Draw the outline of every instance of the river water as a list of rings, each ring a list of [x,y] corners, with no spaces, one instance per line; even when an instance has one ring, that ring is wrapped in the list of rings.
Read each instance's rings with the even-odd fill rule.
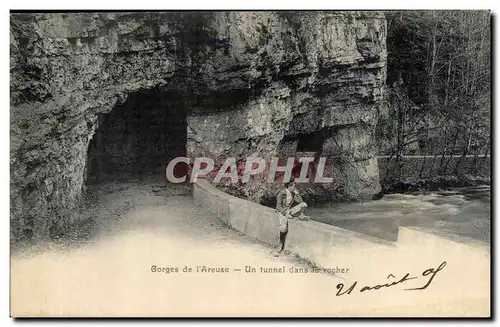
[[[472,187],[456,188],[446,191],[426,192],[411,194],[389,194],[378,200],[355,203],[330,203],[308,208],[307,214],[314,220],[392,241],[396,241],[399,226],[412,226],[423,227],[469,237],[482,241],[489,242],[490,236],[490,214],[491,210],[490,199],[490,186],[486,185]]]

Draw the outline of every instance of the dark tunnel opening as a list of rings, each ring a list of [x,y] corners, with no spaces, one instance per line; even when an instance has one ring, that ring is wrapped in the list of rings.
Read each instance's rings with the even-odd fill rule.
[[[142,179],[154,176],[165,179],[165,170],[169,161],[176,157],[186,155],[187,126],[186,119],[186,113],[183,100],[180,94],[172,92],[164,92],[159,88],[131,93],[124,103],[115,107],[110,113],[99,117],[99,125],[89,145],[86,172],[87,184],[95,184],[108,181],[125,181],[133,179]],[[178,177],[183,176],[187,171],[187,165],[177,164],[173,174]]]
[[[301,134],[297,136],[298,141],[297,146],[297,152],[312,152],[321,153],[325,138],[324,132],[321,129],[320,131],[314,132],[307,134]]]

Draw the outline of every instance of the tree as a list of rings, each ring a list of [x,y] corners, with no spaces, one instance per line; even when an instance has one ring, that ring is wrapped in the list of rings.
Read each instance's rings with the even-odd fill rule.
[[[438,172],[447,173],[451,167],[456,174],[467,156],[489,153],[490,141],[491,40],[490,31],[491,16],[489,11],[391,11],[386,13],[388,24],[388,100],[392,106],[396,135],[396,140],[388,152],[396,158],[400,158],[411,148],[418,148],[418,154],[427,154],[434,155],[433,163],[439,167]],[[460,159],[454,163],[452,159],[452,155],[460,155]]]

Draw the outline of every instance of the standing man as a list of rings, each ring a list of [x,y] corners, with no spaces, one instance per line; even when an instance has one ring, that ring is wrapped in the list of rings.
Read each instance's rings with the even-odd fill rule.
[[[289,182],[284,185],[286,187],[278,193],[277,198],[276,212],[278,213],[280,229],[279,242],[279,247],[278,251],[274,251],[274,256],[278,256],[283,251],[288,230],[288,219],[292,219],[296,217],[300,220],[310,220],[303,212],[307,205],[303,200],[295,186],[295,182]]]

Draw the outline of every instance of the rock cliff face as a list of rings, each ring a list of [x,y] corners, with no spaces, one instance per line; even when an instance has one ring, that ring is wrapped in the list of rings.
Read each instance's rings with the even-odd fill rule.
[[[358,198],[372,195],[380,190],[372,136],[385,82],[386,46],[386,24],[383,14],[375,12],[193,12],[143,13],[80,13],[12,14],[10,31],[11,65],[11,216],[13,239],[19,239],[31,230],[36,236],[48,234],[51,226],[65,220],[65,213],[77,204],[85,186],[90,164],[89,148],[106,124],[116,126],[105,121],[124,122],[123,133],[134,132],[137,137],[122,143],[115,137],[112,150],[108,142],[107,152],[132,153],[121,158],[137,157],[142,133],[152,133],[149,128],[125,122],[146,111],[151,111],[150,119],[167,126],[156,142],[175,142],[164,137],[176,129],[185,129],[184,148],[190,156],[202,155],[212,157],[219,163],[228,156],[245,157],[252,155],[267,157],[293,152],[299,147],[307,151],[318,151],[333,158],[332,164],[341,173],[334,179],[346,197]],[[269,186],[256,183],[245,186],[254,200],[262,198]],[[108,118],[126,106],[128,113]],[[140,151],[147,158],[149,152]],[[149,144],[155,138],[147,137]]]

